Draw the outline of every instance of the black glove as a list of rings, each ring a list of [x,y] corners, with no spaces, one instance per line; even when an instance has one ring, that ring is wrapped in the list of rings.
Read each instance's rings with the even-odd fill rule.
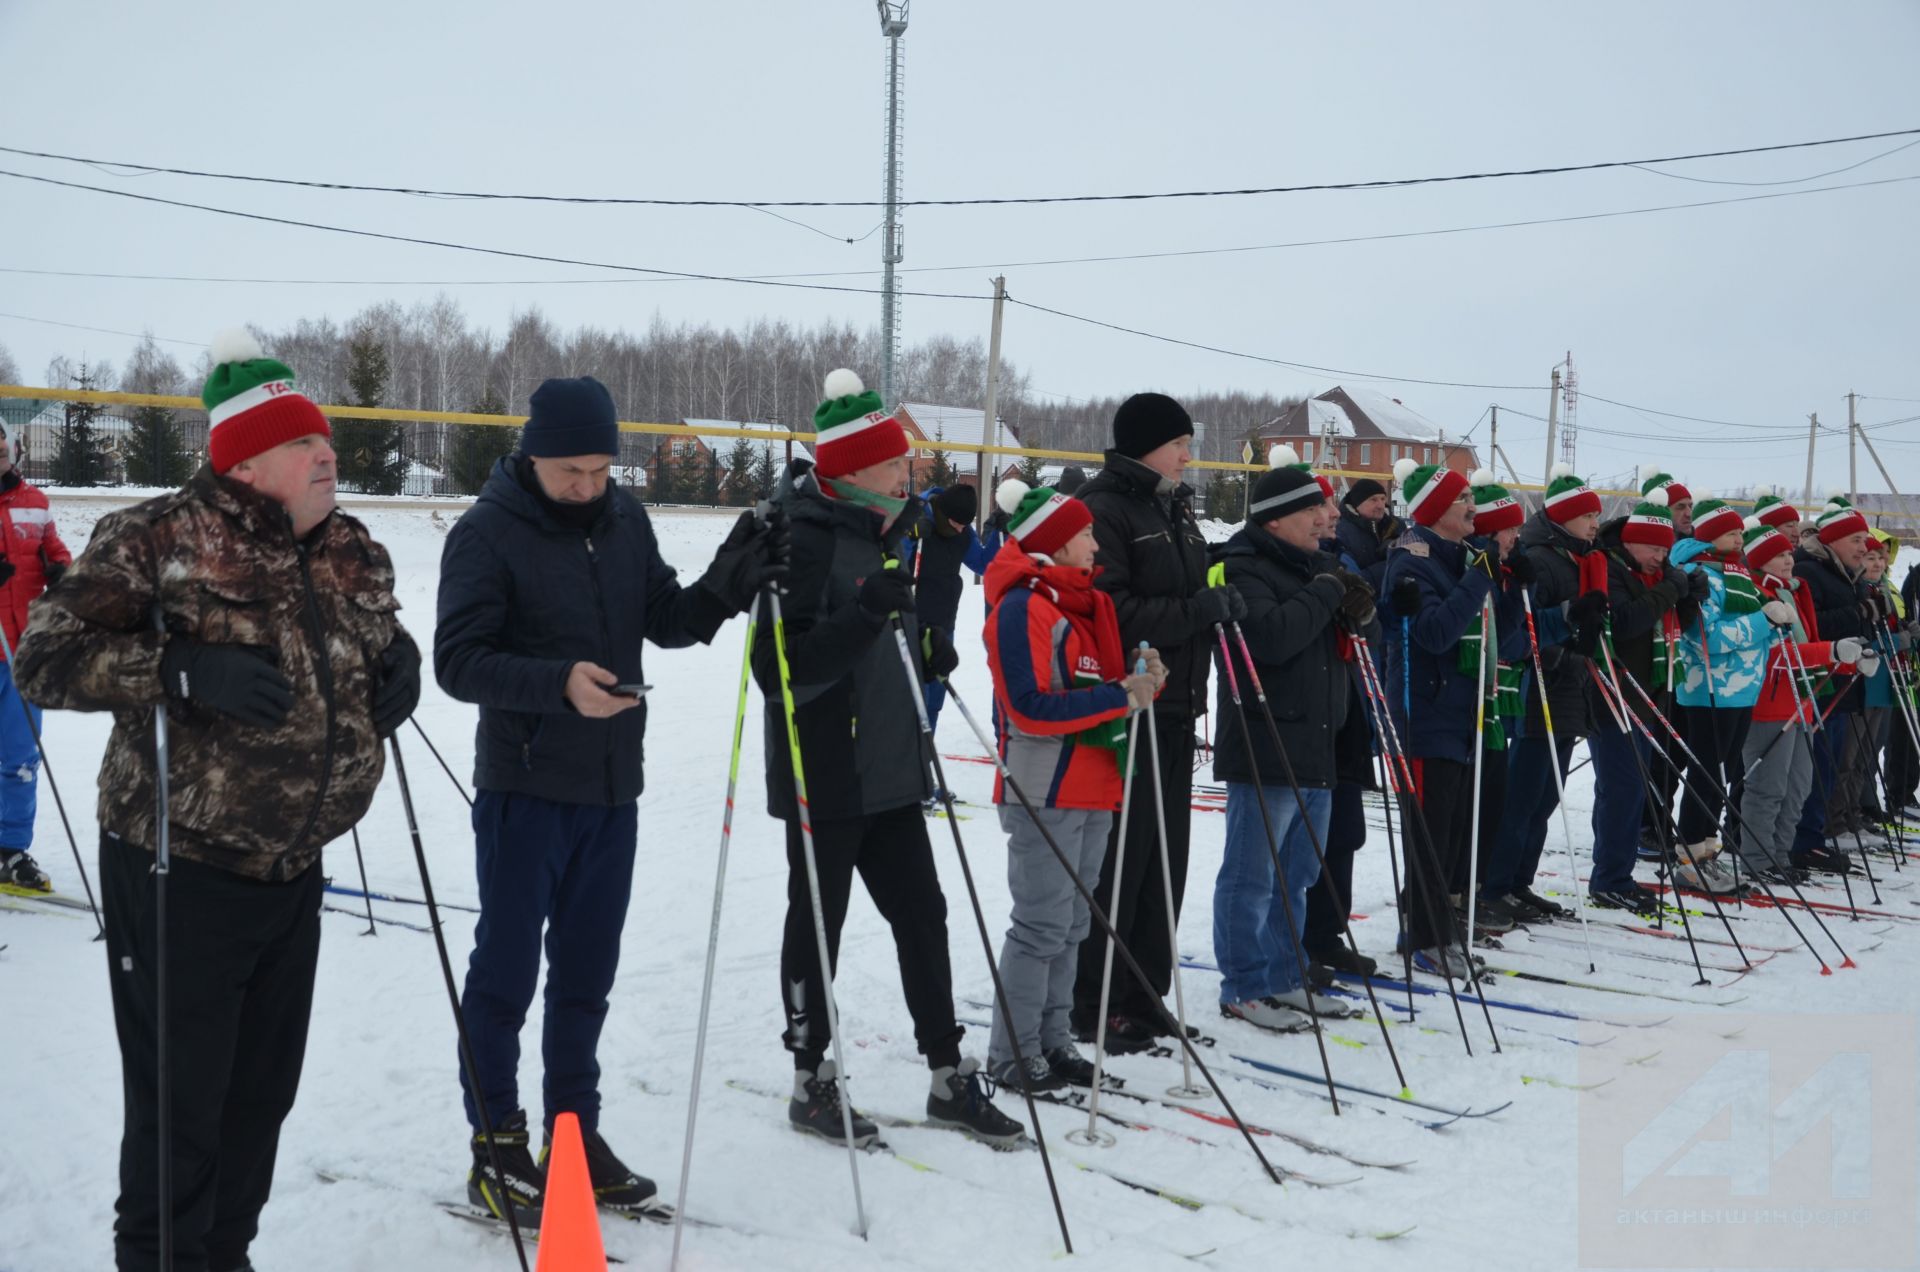
[[[985,523],[986,527],[1004,535],[1009,531],[1011,516],[1005,510],[997,508],[988,516]]]
[[[924,672],[931,679],[943,679],[952,673],[959,664],[959,656],[948,634],[943,628],[929,626],[921,629],[921,642]]]
[[[1568,619],[1573,632],[1573,646],[1576,652],[1585,657],[1592,657],[1598,647],[1608,606],[1606,593],[1591,589],[1569,604]]]
[[[1401,618],[1408,618],[1421,607],[1421,592],[1417,581],[1410,575],[1403,575],[1392,591],[1390,597],[1394,613]]]
[[[51,587],[58,583],[69,568],[67,563],[49,561],[43,564],[43,573],[47,586]]]
[[[0,586],[5,586],[12,578],[16,572],[16,568],[11,561],[4,556],[0,556]]]
[[[1700,606],[1704,606],[1710,598],[1710,583],[1706,569],[1697,569],[1690,572],[1684,572],[1686,581],[1688,599]]]
[[[735,613],[746,611],[769,585],[783,591],[790,568],[792,530],[784,508],[775,505],[763,516],[752,511],[741,513],[698,584],[714,594]]]
[[[419,701],[421,690],[421,655],[412,638],[403,632],[397,632],[380,657],[373,700],[373,720],[378,738],[390,737],[411,716]]]
[[[863,614],[876,626],[884,625],[894,613],[912,613],[915,607],[912,579],[902,570],[895,568],[875,571],[869,574],[860,586],[858,605]]]
[[[1194,595],[1193,599],[1197,618],[1205,629],[1231,621],[1236,621],[1236,609],[1241,616],[1245,614],[1245,603],[1233,586],[1223,585],[1206,588]]]
[[[1498,579],[1499,558],[1497,548],[1490,544],[1484,547],[1468,547],[1468,570],[1478,569],[1486,573],[1489,578]]]
[[[269,647],[223,644],[206,644],[175,637],[168,642],[161,660],[161,679],[164,691],[176,700],[204,705],[254,727],[276,728],[286,719],[293,702],[293,688],[277,667],[274,651]]]
[[[1373,620],[1376,610],[1375,596],[1371,587],[1361,576],[1342,567],[1333,571],[1327,577],[1332,577],[1341,584],[1344,592],[1337,606],[1341,614],[1354,629],[1363,628]]]
[[[1502,560],[1510,579],[1522,586],[1530,586],[1537,580],[1537,570],[1529,554],[1517,548]]]
[[[1225,587],[1231,607],[1231,618],[1236,623],[1245,620],[1248,614],[1248,607],[1244,597],[1237,587],[1227,583]]]

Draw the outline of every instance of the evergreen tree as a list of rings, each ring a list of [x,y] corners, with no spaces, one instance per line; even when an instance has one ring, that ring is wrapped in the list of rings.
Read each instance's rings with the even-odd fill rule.
[[[702,448],[690,457],[698,470],[698,485],[695,493],[697,502],[709,506],[718,506],[721,502],[721,471],[717,457],[709,448]]]
[[[456,424],[446,446],[444,460],[447,479],[454,490],[465,495],[478,494],[498,459],[516,448],[515,430],[505,426]],[[469,414],[504,415],[506,406],[489,382],[480,399],[468,407]]]
[[[112,465],[105,438],[96,431],[95,422],[105,411],[98,403],[70,402],[65,405],[64,418],[56,444],[51,471],[54,482],[62,486],[87,487],[103,484],[110,478]],[[98,373],[83,360],[71,376],[74,387],[88,392],[101,388]]]
[[[650,479],[651,483],[648,493],[648,502],[656,504],[676,503],[680,501],[680,478],[679,467],[670,442],[664,438],[657,447],[655,465]]]
[[[370,419],[342,419],[335,422],[333,443],[338,459],[338,478],[342,487],[372,494],[399,494],[404,488],[408,462],[403,446],[403,426],[398,422]],[[348,343],[347,381],[356,406],[379,407],[386,392],[390,364],[385,346],[370,327],[362,327]]]
[[[756,500],[756,491],[753,482],[756,457],[754,445],[745,436],[735,438],[729,452],[726,501],[733,506],[749,506]]]
[[[185,483],[193,471],[195,457],[188,453],[179,425],[170,409],[154,406],[142,406],[131,412],[125,456],[126,480],[132,485],[154,487],[177,487]]]
[[[1039,487],[1042,483],[1042,471],[1044,463],[1040,456],[1024,456],[1018,466],[1019,477],[1031,487]]]
[[[957,473],[944,450],[934,449],[931,454],[931,463],[927,471],[927,480],[921,489],[949,487]],[[943,434],[936,433],[936,441],[944,440]]]
[[[777,456],[775,443],[767,443],[758,449],[753,462],[749,502],[755,502],[762,497],[771,496],[784,462]]]

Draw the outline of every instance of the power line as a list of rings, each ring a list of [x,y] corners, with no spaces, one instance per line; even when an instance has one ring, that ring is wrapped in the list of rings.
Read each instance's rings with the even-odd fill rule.
[[[134,332],[83,325],[8,312],[0,312],[0,318],[65,328],[100,334],[107,334],[143,340],[150,337],[154,340],[191,346],[197,348],[208,348],[207,343],[154,335],[150,332]]]
[[[1920,139],[1916,139],[1845,166],[1802,177],[1765,181],[1755,181],[1707,178],[1677,173],[1671,173],[1640,165],[1634,165],[1649,174],[1671,179],[1703,184],[1758,187],[1798,184],[1831,176],[1857,169],[1920,144]]]
[[[896,273],[910,274],[1046,267],[1200,257],[1401,240],[1557,224],[1566,224],[1673,211],[1716,207],[1920,181],[1918,174],[1798,190],[1568,215],[1362,235],[1208,248],[1175,249],[1079,257],[1002,261],[900,269]],[[20,267],[0,267],[0,273],[129,281],[156,281],[225,284],[345,286],[425,286],[450,287],[611,285],[682,281],[679,277],[626,277],[505,279],[323,279],[317,278],[183,275],[56,270]],[[744,281],[871,277],[883,272],[876,270],[837,270],[736,276]],[[1920,400],[1880,398],[1875,400],[1916,401]]]
[[[1535,391],[1548,386],[1472,383],[1374,373],[1309,364],[1245,352],[1145,331],[1029,302],[1009,294],[1005,298],[1008,303],[1070,320],[1164,343],[1287,368],[1365,380],[1377,380],[1445,387],[1474,388],[1515,391]]]
[[[1208,198],[1392,188],[1566,174],[1807,149],[1920,134],[1919,127],[1850,136],[1645,158],[1474,172],[1449,175],[1279,186],[1131,193],[903,200],[902,207],[1025,205]],[[101,159],[0,145],[0,152],[90,166],[126,169],[133,172],[339,191],[397,194],[445,199],[637,206],[774,208],[886,206],[882,200],[740,200],[643,198],[447,190],[273,177]]]
[[[71,182],[38,175],[0,170],[0,176],[247,220],[379,240],[440,248],[514,259],[606,269],[643,275],[658,279],[726,282],[767,287],[872,295],[881,294],[877,289],[709,273],[690,272],[564,257],[360,229],[256,213]],[[976,294],[897,291],[896,295],[945,299],[986,300],[991,297]]]

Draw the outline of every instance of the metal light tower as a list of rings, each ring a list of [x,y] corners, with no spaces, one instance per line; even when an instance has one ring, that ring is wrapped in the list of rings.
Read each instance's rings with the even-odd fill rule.
[[[886,203],[882,255],[884,270],[882,305],[881,397],[889,408],[895,405],[895,367],[898,349],[899,299],[896,289],[895,267],[904,259],[899,207],[901,177],[900,144],[902,131],[901,110],[901,38],[907,30],[910,0],[876,0],[882,32],[888,47],[885,195]]]

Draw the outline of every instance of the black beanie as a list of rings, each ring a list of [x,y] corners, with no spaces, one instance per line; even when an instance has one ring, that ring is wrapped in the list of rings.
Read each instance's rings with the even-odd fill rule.
[[[1138,459],[1169,442],[1194,433],[1193,423],[1187,411],[1171,397],[1157,393],[1138,393],[1126,399],[1116,411],[1114,419],[1114,448],[1125,455]]]
[[[1326,494],[1318,479],[1302,465],[1290,465],[1271,469],[1254,481],[1247,520],[1249,525],[1260,525],[1301,510],[1319,506],[1326,501]]]
[[[1074,465],[1069,465],[1063,468],[1058,479],[1054,484],[1054,488],[1064,495],[1074,495],[1087,479],[1086,474],[1082,468]]]
[[[520,453],[537,457],[560,457],[619,454],[619,439],[615,407],[608,389],[591,376],[576,378],[549,378],[530,395],[530,416],[521,433]]]
[[[1385,487],[1379,482],[1371,478],[1363,477],[1353,482],[1342,497],[1341,503],[1347,507],[1356,508],[1367,499],[1377,495],[1384,495],[1388,493]]]
[[[935,509],[954,522],[964,525],[972,521],[978,510],[978,496],[973,486],[957,483],[944,489],[934,499]]]

